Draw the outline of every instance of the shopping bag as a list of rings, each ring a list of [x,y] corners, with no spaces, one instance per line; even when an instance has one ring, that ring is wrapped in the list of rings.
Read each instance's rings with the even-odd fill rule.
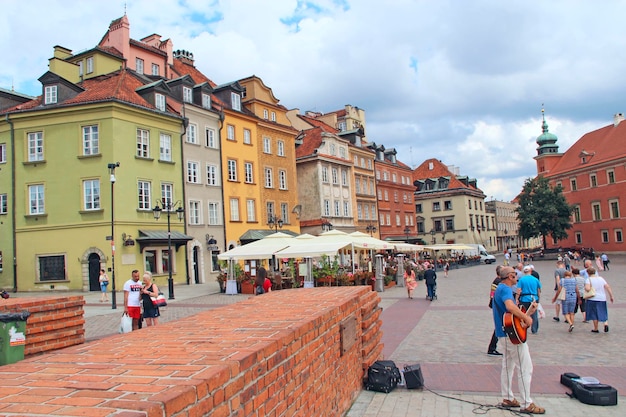
[[[132,318],[125,313],[124,313],[121,318],[119,333],[128,333],[132,331]]]
[[[541,319],[545,318],[545,311],[542,306],[539,302],[537,308],[538,318]]]
[[[159,307],[163,307],[167,306],[167,302],[163,294],[162,293],[158,293],[160,294],[156,297],[151,297],[152,302],[154,306]]]

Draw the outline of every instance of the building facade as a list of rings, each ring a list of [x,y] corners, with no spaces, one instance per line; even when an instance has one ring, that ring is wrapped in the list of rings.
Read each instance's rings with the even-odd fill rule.
[[[442,243],[463,243],[482,244],[490,252],[497,250],[496,227],[496,214],[488,211],[485,204],[485,195],[477,186],[476,180],[468,177],[459,175],[455,167],[448,167],[438,160],[434,159],[427,159],[413,171],[413,180],[416,188],[415,193],[415,205],[418,232],[425,243],[433,244]]]
[[[545,117],[542,124],[543,133],[537,139],[538,148],[535,158],[537,165],[537,174],[548,178],[552,186],[560,185],[567,202],[574,207],[572,218],[572,228],[568,230],[569,238],[556,242],[549,238],[547,244],[549,248],[566,247],[576,247],[591,248],[598,254],[602,252],[621,253],[626,251],[624,242],[625,218],[622,212],[626,187],[626,125],[622,112],[614,115],[613,123],[591,132],[585,134],[564,153],[558,153],[557,136],[549,132]]]

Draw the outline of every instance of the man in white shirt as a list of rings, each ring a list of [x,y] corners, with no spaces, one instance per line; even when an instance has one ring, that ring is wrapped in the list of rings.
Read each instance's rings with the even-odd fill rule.
[[[141,314],[141,294],[142,284],[139,280],[140,276],[138,270],[132,270],[132,278],[125,283],[123,288],[124,292],[124,311],[128,316],[132,318],[132,329],[137,331]]]

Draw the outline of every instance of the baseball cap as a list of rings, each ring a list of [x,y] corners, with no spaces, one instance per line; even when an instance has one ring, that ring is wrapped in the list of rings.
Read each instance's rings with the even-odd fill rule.
[[[526,265],[525,267],[524,265],[523,272],[530,272],[532,269],[530,265]]]

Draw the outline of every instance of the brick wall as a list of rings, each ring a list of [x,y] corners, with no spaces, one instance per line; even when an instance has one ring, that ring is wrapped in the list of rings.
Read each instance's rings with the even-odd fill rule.
[[[0,415],[113,416],[236,416],[342,416],[360,392],[365,369],[382,353],[380,323],[379,295],[368,286],[282,290],[128,334],[114,336],[27,359],[16,364],[0,367]]]
[[[82,296],[71,296],[61,297],[46,297],[11,298],[4,300],[0,300],[0,313],[19,312],[26,311],[30,312],[26,325],[26,343],[24,349],[24,356],[27,357],[32,355],[85,343],[84,318],[84,300]]]

